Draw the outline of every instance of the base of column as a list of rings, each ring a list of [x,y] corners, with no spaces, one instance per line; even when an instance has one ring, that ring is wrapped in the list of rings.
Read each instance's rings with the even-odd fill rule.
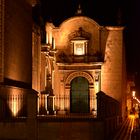
[[[49,111],[49,113],[47,114],[52,115],[56,115],[56,111]]]
[[[94,117],[95,119],[97,116],[97,111],[93,110],[91,113]]]
[[[63,110],[59,110],[58,112],[57,110],[57,114],[61,115],[65,115],[66,113],[67,112]]]
[[[49,112],[47,109],[47,112],[46,110],[48,116]]]

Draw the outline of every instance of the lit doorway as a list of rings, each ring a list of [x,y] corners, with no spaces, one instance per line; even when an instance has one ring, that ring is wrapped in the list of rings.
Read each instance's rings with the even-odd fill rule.
[[[70,112],[73,113],[89,113],[89,109],[90,111],[89,106],[89,84],[87,79],[83,77],[77,77],[72,80],[70,86],[71,84],[70,97]]]

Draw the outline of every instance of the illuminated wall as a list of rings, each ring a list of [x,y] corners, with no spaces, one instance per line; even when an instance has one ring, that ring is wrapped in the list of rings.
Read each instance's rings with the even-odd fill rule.
[[[90,34],[91,36],[89,44],[90,50],[89,54],[91,54],[95,53],[100,50],[100,36],[99,38],[100,34],[100,29],[101,27],[93,20],[87,17],[81,16],[73,17],[66,20],[60,24],[59,28],[54,28],[53,31],[53,36],[55,39],[56,49],[62,50],[67,52],[68,55],[70,53],[69,40],[69,35],[73,32],[79,29],[79,27],[83,28],[86,32]]]
[[[27,115],[27,101],[26,99],[28,90],[21,88],[9,86],[0,86],[0,96],[3,100],[5,102],[4,106],[4,110],[7,112],[2,112],[5,114],[5,118],[10,118],[11,116],[14,117],[26,117]]]
[[[102,79],[101,86],[101,90],[108,94],[110,96],[120,101],[121,101],[123,92],[122,90],[123,78],[123,27],[107,27],[108,31],[108,35],[106,43],[105,54],[105,61],[102,66],[101,77],[102,75],[101,81]]]
[[[34,24],[33,26],[32,37],[32,89],[33,89],[39,92],[40,90],[40,79],[41,67],[40,69],[41,65],[41,39],[40,30],[38,26]]]
[[[108,33],[107,42],[106,40],[105,57],[104,62],[102,66],[101,77],[101,90],[120,102],[122,106],[120,107],[122,107],[121,112],[122,110],[122,115],[124,118],[126,111],[125,113],[126,107],[126,73],[125,56],[123,40],[123,31],[124,27],[107,27]]]
[[[16,117],[22,114],[24,113],[20,113],[25,109],[26,110],[25,104],[25,100],[27,91],[24,89],[31,89],[32,85],[32,17],[32,6],[30,5],[28,0],[27,1],[23,0],[15,0],[14,2],[10,0],[4,0],[0,1],[0,82],[2,82],[2,84],[0,84],[0,98],[6,102],[5,106],[8,111],[9,112],[10,112],[12,116],[16,116]]]
[[[32,78],[32,52],[32,47],[31,49],[32,43],[32,37],[31,39],[32,33],[32,18],[31,20],[32,14],[32,7],[23,0],[19,1],[20,0],[15,0],[14,2],[10,0],[5,0],[5,23],[4,28],[5,26],[5,32],[4,36],[5,40],[4,45],[4,53],[5,51],[4,58],[4,76],[8,81],[9,83],[7,84],[15,84],[19,81],[21,83],[25,86],[30,86],[31,88]],[[26,67],[26,71],[25,69]]]
[[[15,117],[19,116],[21,112],[20,112],[22,108],[23,110],[23,95],[21,91],[21,93],[17,92],[19,91],[13,90],[12,94],[11,92],[10,94],[7,101],[8,105],[13,117]]]

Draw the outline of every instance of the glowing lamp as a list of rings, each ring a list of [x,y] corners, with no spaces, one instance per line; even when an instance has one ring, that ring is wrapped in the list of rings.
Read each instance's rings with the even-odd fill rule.
[[[136,97],[135,96],[136,91],[132,91],[132,97]]]

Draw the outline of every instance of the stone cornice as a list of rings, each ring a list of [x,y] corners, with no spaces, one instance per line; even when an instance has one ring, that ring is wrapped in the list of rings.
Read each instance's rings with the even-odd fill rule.
[[[123,26],[106,26],[105,28],[108,30],[115,30],[113,31],[118,30],[124,30],[125,27]]]

